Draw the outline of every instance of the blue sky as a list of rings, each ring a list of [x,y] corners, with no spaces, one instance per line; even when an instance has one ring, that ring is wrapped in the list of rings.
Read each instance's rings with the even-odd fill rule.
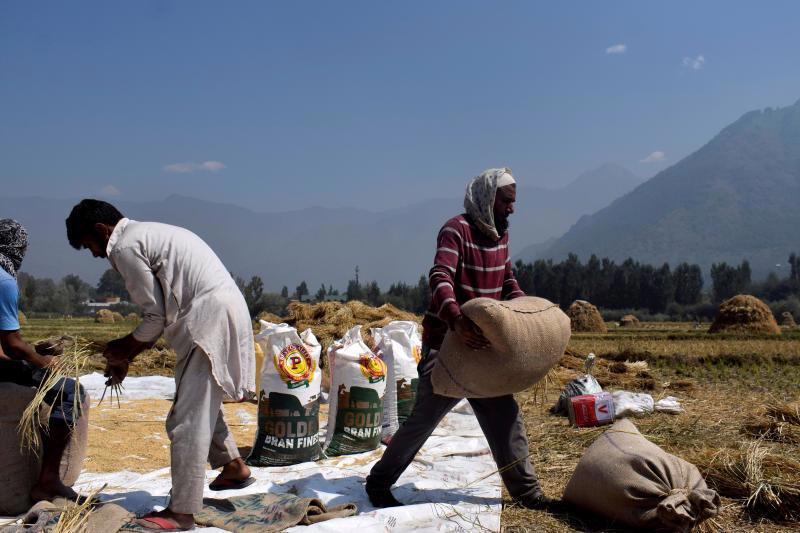
[[[489,166],[510,165],[523,183],[554,188],[603,163],[616,162],[647,178],[700,147],[723,127],[751,109],[789,105],[800,99],[798,2],[392,2],[65,2],[1,1],[0,6],[0,178],[5,196],[102,197],[157,201],[174,192],[273,212],[312,205],[359,206],[380,210],[434,197],[459,196],[466,179]]]

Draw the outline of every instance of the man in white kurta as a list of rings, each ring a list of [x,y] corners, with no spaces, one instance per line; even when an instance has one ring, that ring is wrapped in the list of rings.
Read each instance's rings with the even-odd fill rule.
[[[69,241],[75,248],[89,248],[96,257],[107,257],[115,270],[121,274],[132,301],[142,307],[142,321],[129,336],[110,342],[104,354],[108,360],[107,374],[113,384],[123,380],[133,357],[156,341],[163,334],[177,355],[175,374],[176,397],[165,424],[171,443],[172,496],[167,510],[142,517],[139,524],[154,529],[191,529],[194,523],[192,515],[201,510],[207,460],[213,468],[223,467],[222,473],[209,487],[216,490],[242,488],[253,481],[223,418],[222,403],[224,395],[238,400],[254,389],[255,359],[251,320],[244,298],[227,269],[204,241],[186,229],[160,223],[135,221],[125,218],[109,204],[95,200],[84,200],[74,208],[67,222]]]

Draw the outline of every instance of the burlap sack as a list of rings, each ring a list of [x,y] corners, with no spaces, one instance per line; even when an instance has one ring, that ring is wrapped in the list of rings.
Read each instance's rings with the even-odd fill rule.
[[[661,531],[688,532],[697,524],[717,514],[721,500],[716,492],[708,488],[705,481],[696,467],[680,458],[670,454],[646,439],[629,419],[621,419],[594,441],[584,454],[566,488],[562,499],[578,507],[642,531]]]
[[[38,477],[41,461],[32,453],[22,453],[20,449],[20,439],[17,429],[22,414],[35,395],[35,388],[0,382],[0,515],[17,515],[27,511],[30,507],[29,494]],[[85,460],[88,437],[88,421],[89,399],[87,393],[84,405],[83,415],[77,423],[70,443],[64,453],[61,465],[61,478],[66,485],[71,486],[77,480]]]
[[[461,306],[462,313],[478,324],[491,345],[488,349],[473,350],[465,345],[460,335],[450,330],[446,335],[432,374],[432,383],[436,394],[457,398],[476,398],[495,397],[522,391],[541,380],[563,355],[570,337],[570,320],[557,305],[545,299],[536,297],[522,297],[509,301],[502,301],[486,298],[473,299]]]

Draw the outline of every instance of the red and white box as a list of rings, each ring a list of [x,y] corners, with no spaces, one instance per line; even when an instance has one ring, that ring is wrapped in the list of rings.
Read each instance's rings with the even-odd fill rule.
[[[568,406],[569,418],[571,425],[579,427],[592,427],[612,423],[614,420],[614,407],[612,394],[608,392],[601,392],[592,394],[575,396],[571,398]]]

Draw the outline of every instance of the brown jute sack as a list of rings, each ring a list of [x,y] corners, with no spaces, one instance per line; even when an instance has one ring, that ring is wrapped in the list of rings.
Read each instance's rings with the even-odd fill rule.
[[[721,500],[716,492],[708,488],[705,481],[696,467],[680,458],[670,454],[646,439],[629,419],[621,419],[594,441],[584,454],[566,488],[563,499],[578,507],[642,531],[688,532],[697,524],[717,514]]]
[[[473,299],[461,306],[462,313],[477,324],[491,344],[487,349],[473,350],[465,345],[460,335],[450,331],[446,334],[431,377],[434,390],[439,395],[457,398],[481,398],[502,396],[524,390],[542,379],[563,355],[570,337],[570,320],[556,304],[539,297],[521,297],[507,302],[486,298]]]
[[[20,449],[20,437],[17,430],[21,415],[35,395],[36,388],[0,382],[0,515],[16,515],[25,512],[30,508],[29,493],[38,478],[41,461],[34,453],[23,453]],[[82,416],[76,424],[71,441],[65,450],[61,465],[61,479],[68,486],[74,484],[80,474],[86,455],[88,435],[88,417],[89,401],[87,393]]]

